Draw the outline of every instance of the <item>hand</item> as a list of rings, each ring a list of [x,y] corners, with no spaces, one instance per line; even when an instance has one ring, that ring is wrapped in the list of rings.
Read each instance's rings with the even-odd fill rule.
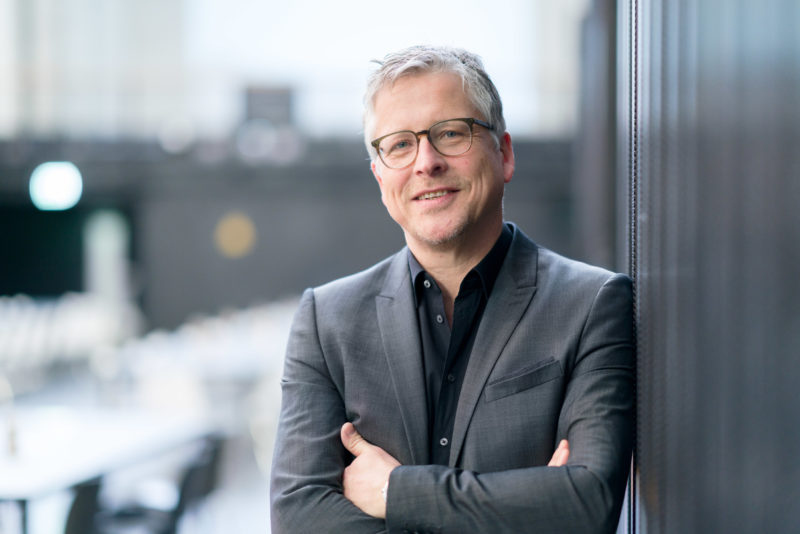
[[[567,439],[562,439],[547,466],[556,467],[564,466],[567,462],[569,455],[569,445]]]
[[[386,514],[386,504],[382,495],[381,490],[388,481],[391,471],[400,464],[397,460],[380,448],[367,442],[356,430],[352,423],[347,422],[341,427],[341,440],[346,449],[356,457],[345,470],[343,480],[344,496],[364,512],[374,517],[384,519]]]

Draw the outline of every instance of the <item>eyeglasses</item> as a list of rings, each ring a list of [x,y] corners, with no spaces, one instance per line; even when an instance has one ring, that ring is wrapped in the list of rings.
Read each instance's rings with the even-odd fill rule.
[[[374,140],[370,143],[376,150],[381,160],[388,168],[399,169],[409,166],[415,161],[418,153],[421,135],[426,135],[431,146],[439,153],[445,156],[457,156],[466,153],[471,147],[473,139],[473,125],[477,124],[493,131],[494,126],[484,121],[472,118],[457,118],[438,122],[432,125],[429,129],[416,132],[404,130],[388,134]]]

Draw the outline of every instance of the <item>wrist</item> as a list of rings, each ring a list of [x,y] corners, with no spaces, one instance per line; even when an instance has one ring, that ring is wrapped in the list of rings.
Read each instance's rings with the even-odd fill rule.
[[[380,491],[384,504],[387,502],[388,484],[389,483],[388,478],[387,480],[383,486]]]

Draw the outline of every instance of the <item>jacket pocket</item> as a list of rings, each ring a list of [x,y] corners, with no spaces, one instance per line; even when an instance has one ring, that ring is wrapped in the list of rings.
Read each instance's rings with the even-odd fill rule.
[[[486,402],[489,402],[526,390],[555,379],[563,375],[563,371],[559,362],[554,359],[551,359],[520,370],[510,375],[498,379],[491,382],[486,386],[485,393]]]

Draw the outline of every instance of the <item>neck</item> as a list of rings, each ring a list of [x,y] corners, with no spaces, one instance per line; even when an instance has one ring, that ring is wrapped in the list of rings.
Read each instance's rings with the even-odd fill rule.
[[[482,236],[460,236],[445,243],[435,245],[419,241],[406,234],[406,242],[414,256],[427,273],[434,278],[442,292],[446,314],[451,324],[454,304],[461,283],[468,272],[472,269],[487,255],[498,239],[502,230],[502,220],[500,223],[484,232]]]

